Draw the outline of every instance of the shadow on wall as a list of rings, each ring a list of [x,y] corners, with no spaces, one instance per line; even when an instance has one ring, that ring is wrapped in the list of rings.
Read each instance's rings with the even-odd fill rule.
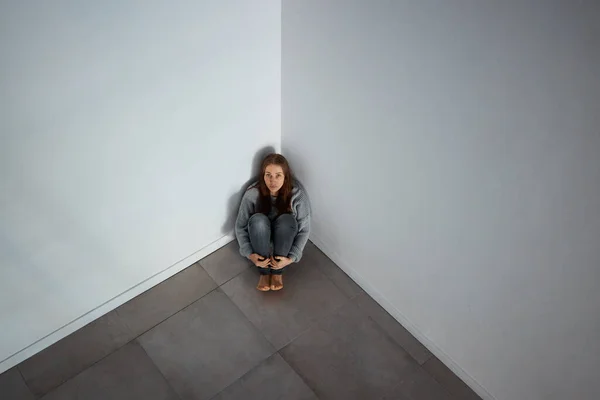
[[[267,155],[276,152],[274,148],[270,146],[268,146],[259,150],[255,155],[252,162],[250,173],[251,178],[245,182],[241,189],[230,197],[227,203],[227,217],[225,222],[222,227],[222,233],[227,234],[232,232],[234,228],[237,215],[242,197],[249,185],[257,181],[260,173],[260,169],[262,161]]]

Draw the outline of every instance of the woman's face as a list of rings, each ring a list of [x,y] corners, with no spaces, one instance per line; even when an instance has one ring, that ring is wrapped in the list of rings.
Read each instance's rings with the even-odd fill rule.
[[[270,191],[273,195],[277,193],[283,185],[285,177],[282,167],[278,165],[273,164],[266,166],[264,177],[265,182]]]

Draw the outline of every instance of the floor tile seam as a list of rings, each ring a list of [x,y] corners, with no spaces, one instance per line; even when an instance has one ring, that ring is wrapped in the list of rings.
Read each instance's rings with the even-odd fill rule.
[[[249,318],[244,312],[233,300],[225,291],[221,289],[222,293],[224,293],[227,298],[237,309],[244,318],[256,331],[260,333],[260,334],[271,347],[274,351],[274,352],[270,354],[267,358],[271,356],[277,352],[277,346],[276,346],[270,341],[262,330],[252,321]]]
[[[108,352],[108,353],[97,360],[90,364],[74,375],[49,389],[48,391],[41,395],[36,395],[34,391],[30,388],[25,379],[24,380],[26,384],[32,393],[36,398],[40,398],[46,395],[64,385],[70,381],[74,379],[84,372],[91,368],[105,359],[118,351],[129,344],[135,342],[143,347],[139,341],[137,340],[143,335],[174,316],[192,305],[206,296],[219,288],[217,287],[212,290],[190,304],[166,318],[160,321],[160,322],[136,336],[134,336],[126,342],[116,347]],[[118,312],[117,308],[112,311]],[[16,366],[19,368],[20,364]],[[128,330],[130,329],[126,327]],[[134,333],[130,331],[130,333]]]
[[[237,383],[257,368],[265,361],[277,353],[273,353],[264,359],[260,361],[255,365],[250,368],[250,369],[220,391],[209,399],[210,400],[211,400],[217,397],[235,384]]]
[[[0,361],[1,363],[9,359],[19,353],[28,349],[58,332],[72,324],[97,310],[136,287],[141,285],[172,267],[172,265],[164,270],[158,272],[147,278],[130,288],[116,295],[78,317],[66,323],[22,349]],[[59,340],[63,340],[67,338],[71,335],[77,332],[111,312],[118,310],[118,308],[127,303],[127,301],[121,305],[99,316],[85,325],[67,335]],[[195,264],[191,264],[191,265],[183,269],[176,274],[155,285],[131,299],[130,301],[140,296],[156,287],[162,283],[167,281],[176,275],[186,270]],[[35,354],[20,362],[17,366],[21,365],[24,361],[36,355]],[[37,354],[52,346],[52,344],[36,353]],[[214,280],[213,281],[217,287],[219,287]],[[209,274],[209,278],[212,279]]]
[[[303,381],[313,392],[317,396],[316,388],[312,387],[305,379],[301,372],[295,369],[292,364],[288,362],[283,353],[286,348],[293,344],[293,342],[305,334],[311,329],[316,326],[322,321],[334,314],[342,308],[350,303],[354,303],[356,307],[359,309],[360,315],[375,324],[378,330],[391,340],[393,346],[397,347],[405,353],[413,363],[406,367],[406,371],[411,370],[411,372],[423,366],[416,360],[401,346],[369,315],[360,307],[354,302],[355,295],[353,298],[349,299],[326,315],[323,316],[312,322],[307,328],[297,335],[285,345],[277,351],[287,364],[300,376]],[[382,399],[386,397],[383,395]]]
[[[265,339],[273,348],[276,352],[272,354],[274,354],[279,351],[279,346],[277,346],[269,340],[264,332],[252,321],[248,317],[244,312],[223,289],[223,292],[242,314],[246,319]],[[281,348],[286,346],[301,335],[306,332],[309,328],[313,326],[313,322],[309,326],[283,346]],[[263,295],[269,295],[268,292],[264,292]],[[244,271],[237,275],[239,275],[248,271]],[[314,268],[318,269],[319,268],[313,267]],[[229,279],[231,280],[235,278]]]
[[[278,348],[278,352],[283,350],[309,331],[311,329],[319,325],[319,323],[329,317],[330,317],[353,300],[349,299],[346,299],[342,304],[335,308],[327,314],[315,319],[303,330],[299,333],[292,339],[279,349]]]
[[[215,283],[216,286],[205,294],[194,300],[180,309],[174,312],[161,320],[157,323],[151,326],[143,331],[139,334],[135,335],[132,340],[134,340],[142,336],[158,326],[163,323],[170,319],[176,315],[187,309],[210,294],[220,289],[220,287]],[[117,309],[113,310],[118,314],[125,320],[119,313]]]
[[[175,394],[179,400],[183,400],[182,399],[180,395],[171,384],[171,383],[166,377],[163,373],[161,369],[156,364],[154,360],[148,353],[142,344],[136,339],[133,340],[135,340],[138,346],[139,346],[150,361],[154,367],[162,377],[167,384]]]
[[[436,382],[440,387],[444,393],[448,396],[448,400],[458,400],[456,396],[452,393],[450,392],[448,388],[440,382],[426,370],[424,369],[422,365],[418,365],[412,373],[416,373],[419,369],[426,374]],[[394,390],[399,387],[402,383],[399,383],[394,386],[392,390]],[[407,398],[407,400],[411,400],[411,398]]]
[[[363,293],[361,292],[357,293],[351,296],[347,295],[341,286],[337,284],[335,280],[331,277],[320,267],[315,268],[320,271],[344,296],[351,300]],[[364,289],[359,285],[349,276],[332,260],[323,253],[322,252],[323,257],[327,258],[336,268],[355,284],[364,292]]]
[[[321,399],[318,395],[315,387],[311,386],[302,373],[298,370],[286,359],[282,353],[283,348],[277,352],[283,360],[294,372],[311,391],[315,396],[317,399]]]
[[[425,373],[429,376],[436,382],[440,385],[449,396],[451,400],[458,398],[458,395],[452,392],[444,383],[439,380],[422,366],[421,366]],[[462,380],[451,371],[450,372],[455,378],[459,379],[462,383],[466,385]],[[469,386],[466,387],[470,390],[473,390],[468,387]],[[478,395],[475,396],[479,397]]]
[[[105,359],[112,355],[135,340],[135,337],[126,343],[116,348],[96,361],[86,367],[71,377],[63,381],[57,385],[51,388],[46,392],[38,396],[34,394],[37,398],[42,398],[47,395],[57,390],[61,387],[65,385],[93,367],[101,362]]]
[[[18,371],[19,375],[21,378],[27,389],[35,399],[41,398],[39,397],[41,396],[37,396],[27,382],[19,366],[21,365],[19,364],[15,366],[15,369]]]
[[[223,285],[233,279],[246,272],[247,271],[242,271],[235,276],[216,288],[215,290],[220,290],[226,297],[236,308],[243,317],[250,325],[266,342],[270,346],[273,351],[268,355],[260,360],[254,365],[251,367],[242,375],[212,397],[210,398],[212,399],[216,397],[223,392],[228,388],[233,385],[270,357],[277,353],[277,348],[266,336],[246,315],[243,311],[233,300],[222,288]]]
[[[400,347],[403,351],[407,353],[418,365],[422,366],[434,356],[430,353],[426,360],[421,363],[417,360],[401,345],[385,330],[381,324],[380,324],[373,318],[364,310],[357,304],[358,307],[361,313],[362,314],[374,322],[386,336],[392,339],[393,343]],[[319,267],[317,267],[334,285],[343,294],[351,301],[353,301],[362,294],[369,296],[370,299],[378,304],[360,285],[353,281],[364,292],[360,292],[351,296],[347,296],[340,286],[327,274]],[[337,268],[343,273],[345,273],[339,266],[324,253],[319,249],[323,257],[326,257]],[[398,321],[395,322],[405,329]],[[419,344],[424,345],[415,338]],[[352,279],[347,275],[348,279]],[[292,340],[293,342],[297,337]],[[334,312],[338,310],[336,309]]]
[[[417,365],[422,366],[434,356],[430,353],[426,360],[421,363],[402,345],[398,341],[374,318],[365,311],[361,309],[364,315],[375,324],[379,331],[392,341],[393,344],[398,347],[410,357]],[[415,339],[420,345],[424,347],[422,343]]]
[[[287,347],[304,334],[311,329],[319,324],[323,320],[329,317],[334,314],[343,307],[354,300],[344,297],[344,301],[338,306],[332,310],[328,313],[318,318],[313,319],[306,328],[305,328],[277,350],[278,351],[282,350]]]
[[[228,279],[224,282],[222,284],[218,285],[220,287],[224,285],[232,280],[236,278],[240,275],[246,272],[251,269],[249,265],[246,269],[238,273],[234,276]]]
[[[214,396],[211,399],[217,396],[221,393],[227,388],[232,385],[267,359],[276,353],[277,353],[276,347],[269,341],[261,330],[251,321],[249,319],[231,298],[222,288],[222,287],[218,285],[215,288],[190,304],[162,321],[158,324],[147,330],[133,339],[137,341],[143,349],[143,346],[139,340],[139,338],[159,325],[178,314],[182,312],[200,300],[212,293],[216,291],[223,293],[226,297],[238,310],[243,317],[264,339],[269,345],[273,351],[269,355],[262,359],[255,365],[254,365],[244,374],[239,378],[235,380],[229,385]],[[245,271],[241,271],[236,277],[244,272]],[[176,392],[178,396],[180,395]],[[149,356],[151,359],[153,358]]]

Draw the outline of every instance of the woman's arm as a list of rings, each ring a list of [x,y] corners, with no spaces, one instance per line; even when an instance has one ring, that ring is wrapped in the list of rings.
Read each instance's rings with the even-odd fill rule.
[[[298,225],[298,232],[288,256],[293,262],[297,262],[301,259],[303,250],[308,240],[310,231],[310,218],[311,214],[310,205],[307,197],[304,195],[299,198],[296,214],[296,217]]]
[[[252,248],[249,237],[248,228],[248,222],[250,217],[254,212],[254,204],[251,193],[252,189],[245,192],[242,198],[235,225],[235,234],[240,247],[240,254],[247,259],[252,252]]]

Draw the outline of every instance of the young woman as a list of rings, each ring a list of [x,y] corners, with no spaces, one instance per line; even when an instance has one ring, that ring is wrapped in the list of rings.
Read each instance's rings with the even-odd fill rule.
[[[262,291],[279,290],[283,288],[282,274],[285,267],[300,260],[303,250],[308,239],[310,227],[310,206],[307,195],[298,182],[294,180],[287,160],[281,154],[270,154],[262,162],[259,180],[247,189],[242,199],[236,222],[235,231],[240,248],[240,254],[250,259],[259,269],[260,277],[257,289]]]

